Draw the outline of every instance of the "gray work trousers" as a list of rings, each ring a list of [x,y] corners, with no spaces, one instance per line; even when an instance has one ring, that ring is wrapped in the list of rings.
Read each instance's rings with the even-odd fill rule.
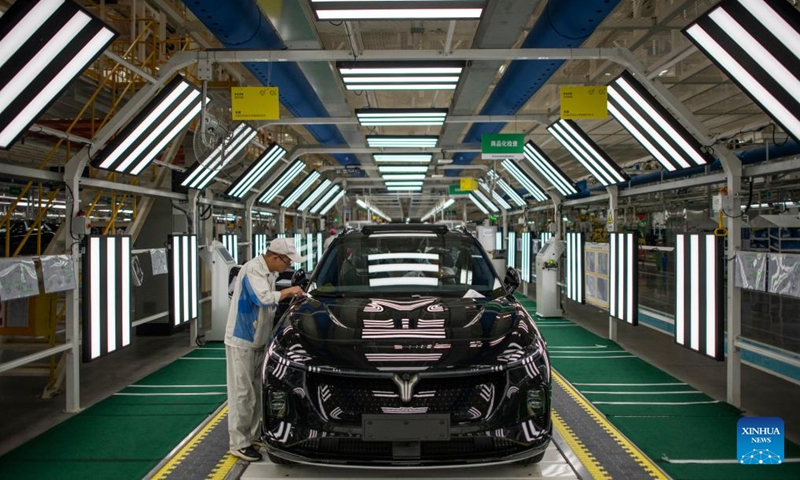
[[[228,412],[229,445],[231,450],[239,450],[247,447],[260,438],[260,421],[262,410],[260,379],[264,355],[264,349],[254,350],[226,345]]]

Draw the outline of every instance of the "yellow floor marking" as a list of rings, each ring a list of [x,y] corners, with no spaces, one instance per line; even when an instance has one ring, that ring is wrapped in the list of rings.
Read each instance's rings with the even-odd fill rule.
[[[229,453],[225,453],[227,454],[221,460],[215,467],[207,478],[207,480],[224,480],[235,465],[237,463],[238,459]]]
[[[181,463],[211,431],[227,414],[228,408],[227,403],[207,424],[178,451],[152,478],[155,480],[162,480],[168,478],[169,474],[177,468]]]
[[[591,475],[594,480],[604,480],[613,478],[604,470],[602,466],[579,439],[577,435],[565,423],[557,412],[553,409],[552,414],[552,420],[556,430],[576,455],[583,465]]]
[[[587,413],[603,430],[607,432],[612,439],[619,445],[653,478],[661,480],[667,480],[670,478],[633,444],[596,409],[592,404],[587,401],[565,380],[556,371],[552,371],[553,377],[564,389]]]

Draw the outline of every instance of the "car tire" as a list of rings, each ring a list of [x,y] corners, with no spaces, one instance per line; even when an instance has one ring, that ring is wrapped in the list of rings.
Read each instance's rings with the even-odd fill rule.
[[[543,458],[545,454],[545,452],[543,452],[534,456],[515,462],[517,465],[524,466],[528,466],[539,463]]]
[[[294,462],[275,455],[270,452],[267,453],[269,459],[273,464],[282,465],[293,465],[296,463]]]

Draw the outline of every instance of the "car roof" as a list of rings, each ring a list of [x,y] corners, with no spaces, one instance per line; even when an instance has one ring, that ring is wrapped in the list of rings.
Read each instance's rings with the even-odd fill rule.
[[[344,235],[353,234],[359,234],[369,236],[378,233],[406,233],[410,234],[417,233],[433,233],[439,235],[446,235],[471,236],[467,230],[460,226],[451,229],[451,228],[444,224],[422,223],[383,223],[379,224],[371,224],[362,226],[360,230],[353,229],[344,231]]]

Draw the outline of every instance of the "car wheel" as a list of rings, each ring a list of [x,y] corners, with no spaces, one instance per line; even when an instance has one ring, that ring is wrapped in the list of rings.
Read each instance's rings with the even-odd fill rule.
[[[543,458],[545,454],[545,452],[536,455],[516,462],[514,462],[518,465],[523,466],[528,466],[539,463]]]
[[[270,461],[275,464],[280,465],[293,465],[296,463],[291,461],[275,455],[270,452],[267,453],[267,454]]]

